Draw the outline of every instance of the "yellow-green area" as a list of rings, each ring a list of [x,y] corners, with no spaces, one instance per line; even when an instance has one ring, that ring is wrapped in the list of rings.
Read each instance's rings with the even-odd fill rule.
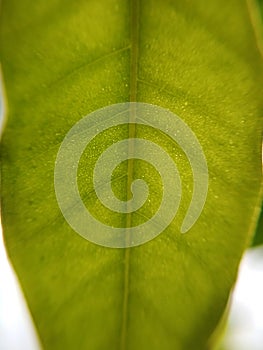
[[[1,144],[2,190],[2,220],[7,249],[20,281],[39,334],[44,349],[137,350],[195,350],[204,349],[223,312],[236,277],[239,261],[252,236],[255,225],[261,178],[261,155],[263,66],[258,41],[246,1],[168,0],[63,0],[2,0],[0,23],[0,54],[8,106],[8,119]],[[151,217],[159,204],[162,193],[161,180],[148,162],[137,161],[121,163],[112,176],[112,189],[119,199],[130,198],[129,185],[133,179],[145,177],[151,191],[150,197],[141,209],[129,218],[111,213],[97,201],[92,190],[91,178],[85,171],[93,167],[98,156],[114,140],[120,140],[132,135],[156,142],[167,151],[177,164],[183,184],[183,196],[179,211],[168,228],[155,239],[141,246],[127,250],[105,248],[86,241],[71,229],[59,210],[54,191],[54,164],[59,147],[69,129],[80,119],[101,107],[130,100],[155,104],[173,111],[193,130],[203,148],[209,168],[209,192],[202,215],[188,233],[180,234],[180,228],[190,202],[193,183],[191,168],[182,150],[164,134],[150,128],[116,128],[101,135],[85,151],[80,162],[78,183],[85,205],[104,222],[119,227],[124,222],[136,225]]]

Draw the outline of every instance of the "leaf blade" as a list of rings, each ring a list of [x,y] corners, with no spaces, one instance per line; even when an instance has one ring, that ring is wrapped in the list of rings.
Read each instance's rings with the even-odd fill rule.
[[[177,113],[193,129],[204,148],[208,161],[211,181],[207,205],[200,219],[189,235],[177,234],[190,198],[190,171],[181,152],[162,135],[141,129],[136,129],[136,136],[146,136],[159,143],[178,161],[184,183],[185,198],[176,219],[167,230],[154,241],[130,251],[130,263],[125,265],[125,252],[98,247],[84,241],[71,230],[61,215],[57,206],[53,186],[53,171],[55,158],[59,145],[68,129],[83,116],[105,105],[126,101],[130,99],[130,33],[126,18],[130,16],[128,3],[111,2],[67,4],[63,9],[61,16],[54,15],[54,8],[62,8],[59,1],[35,6],[32,10],[40,24],[34,23],[23,5],[11,1],[3,3],[2,46],[1,53],[10,108],[9,119],[3,140],[3,221],[8,250],[20,278],[45,348],[90,348],[107,349],[110,343],[112,348],[165,349],[203,348],[222,313],[235,277],[239,259],[247,241],[247,234],[261,180],[259,151],[261,122],[260,108],[262,104],[258,87],[263,80],[258,73],[262,69],[245,6],[233,1],[218,11],[219,1],[211,5],[203,2],[190,6],[186,3],[160,2],[147,1],[140,3],[137,100],[160,105]],[[135,164],[134,175],[142,176],[142,169]],[[141,217],[135,213],[133,223],[140,223]],[[44,28],[53,13],[53,22]],[[245,200],[240,200],[240,186]],[[124,336],[120,345],[120,333]],[[65,40],[62,51],[61,40]]]

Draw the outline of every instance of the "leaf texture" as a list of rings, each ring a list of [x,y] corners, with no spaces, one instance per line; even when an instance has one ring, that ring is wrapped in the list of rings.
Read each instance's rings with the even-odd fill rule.
[[[155,0],[133,1],[104,0],[76,1],[49,0],[30,1],[3,0],[1,18],[1,59],[8,104],[8,119],[2,141],[1,157],[2,175],[2,218],[6,245],[34,318],[44,349],[78,349],[163,350],[204,349],[223,312],[236,276],[240,258],[252,235],[251,224],[260,188],[261,176],[262,89],[263,77],[262,62],[245,0],[231,0],[224,2]],[[112,188],[118,198],[125,200],[132,196],[129,190],[132,179],[144,177],[149,184],[150,196],[141,210],[131,215],[112,213],[99,202],[92,188],[92,175],[86,169],[92,169],[101,152],[114,142],[131,136],[145,138],[157,143],[174,159],[181,175],[183,195],[180,209],[169,227],[155,239],[141,246],[128,249],[109,249],[86,241],[71,229],[60,212],[54,192],[54,166],[57,153],[65,135],[74,124],[89,113],[105,106],[126,101],[146,102],[167,108],[184,120],[197,136],[206,156],[209,170],[209,191],[205,207],[199,219],[188,233],[182,235],[179,230],[189,204],[193,187],[192,173],[185,154],[170,138],[156,130],[145,127],[119,127],[97,136],[86,149],[80,161],[78,177],[79,189],[86,206],[101,221],[113,226],[138,225],[153,215],[160,202],[161,180],[149,163],[137,160],[121,163],[113,175]]]

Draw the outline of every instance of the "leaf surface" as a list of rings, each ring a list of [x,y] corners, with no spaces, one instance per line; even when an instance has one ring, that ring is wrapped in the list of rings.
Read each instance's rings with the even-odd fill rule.
[[[254,213],[261,182],[261,148],[263,67],[246,2],[237,0],[221,1],[122,1],[112,0],[70,1],[53,0],[25,1],[3,0],[1,19],[1,59],[8,104],[8,120],[2,141],[2,214],[4,234],[8,251],[19,278],[45,349],[165,349],[204,349],[223,312],[236,277],[239,260],[252,235],[251,222],[255,221]],[[54,192],[54,164],[59,147],[69,129],[80,119],[101,107],[127,101],[147,102],[167,108],[182,118],[194,132],[203,148],[209,168],[209,192],[202,215],[188,233],[182,235],[179,230],[189,204],[193,187],[192,173],[186,157],[178,145],[157,130],[141,127],[134,128],[133,135],[157,142],[175,161],[181,175],[183,196],[181,206],[173,221],[163,233],[149,243],[130,249],[110,249],[87,242],[71,229],[60,212]],[[92,169],[101,152],[113,142],[131,136],[131,129],[123,126],[97,136],[84,152],[79,165],[78,180],[80,193],[87,208],[101,221],[113,226],[138,225],[151,217],[160,203],[161,180],[148,162],[134,160],[132,171],[128,162],[121,163],[113,175],[112,188],[117,197],[123,200],[130,199],[129,185],[133,179],[144,177],[149,184],[150,196],[142,209],[129,217],[111,212],[101,205],[92,189],[92,175],[86,169]]]

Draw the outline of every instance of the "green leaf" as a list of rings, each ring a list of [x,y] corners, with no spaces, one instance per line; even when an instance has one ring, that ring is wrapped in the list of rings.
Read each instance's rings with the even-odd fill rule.
[[[258,220],[257,225],[256,231],[254,237],[253,236],[252,246],[256,246],[262,244],[263,244],[263,203],[262,201],[261,210]],[[258,14],[258,21],[256,22],[258,27],[258,33],[261,33],[261,37],[262,39],[263,27],[263,0],[257,0],[257,3],[258,7],[256,7],[256,14]],[[263,54],[263,42],[262,40],[260,41],[261,45],[261,51]]]
[[[74,1],[50,0],[28,1],[3,0],[1,20],[1,58],[8,105],[8,120],[2,141],[2,219],[7,249],[19,278],[45,349],[181,349],[204,349],[222,314],[235,279],[240,258],[253,233],[254,212],[259,194],[261,179],[261,147],[263,66],[246,1],[178,1],[158,0],[130,1],[106,0]],[[132,134],[158,143],[175,161],[181,176],[183,196],[179,210],[170,226],[155,239],[138,247],[127,249],[112,249],[98,246],[84,239],[72,230],[60,212],[54,190],[54,164],[59,147],[69,129],[81,118],[104,106],[134,100],[158,105],[174,112],[193,130],[203,148],[209,168],[209,189],[206,204],[199,219],[187,234],[180,234],[180,228],[191,199],[193,184],[191,169],[184,153],[172,140],[159,131],[145,127],[136,127]],[[132,179],[144,177],[149,184],[150,196],[141,210],[133,215],[113,214],[100,204],[92,190],[92,176],[90,172],[101,152],[112,143],[131,135],[131,129],[124,126],[102,133],[86,148],[79,165],[78,182],[81,195],[88,209],[103,222],[112,226],[135,225],[148,220],[159,206],[161,193],[161,180],[149,163],[138,161],[121,163],[113,175],[112,188],[118,199],[130,199],[128,188]]]

